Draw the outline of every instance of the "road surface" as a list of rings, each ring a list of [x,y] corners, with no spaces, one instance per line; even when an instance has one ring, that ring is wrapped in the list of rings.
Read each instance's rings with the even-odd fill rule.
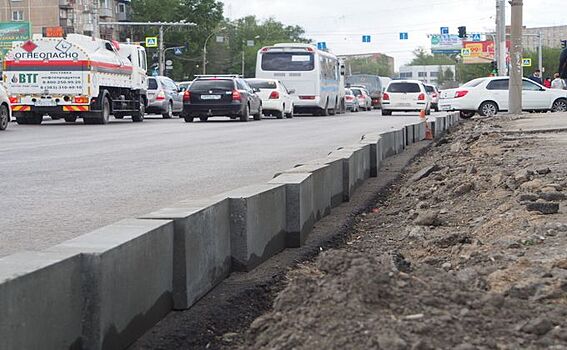
[[[244,123],[221,118],[205,122],[186,123],[179,119],[165,120],[155,117],[136,124],[128,120],[115,121],[108,125],[65,124],[61,121],[46,121],[40,126],[21,126],[11,122],[7,131],[0,133],[0,186],[1,202],[0,227],[0,256],[23,250],[42,249],[122,219],[147,213],[183,200],[216,194],[242,186],[270,180],[275,172],[289,168],[300,162],[323,157],[338,147],[358,142],[363,134],[374,131],[387,130],[419,119],[415,114],[382,117],[378,111],[327,117],[299,117],[289,120],[266,119]]]

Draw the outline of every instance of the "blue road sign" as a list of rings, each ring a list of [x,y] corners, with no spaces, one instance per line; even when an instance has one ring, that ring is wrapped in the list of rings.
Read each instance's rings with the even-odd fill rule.
[[[408,40],[409,37],[407,32],[401,32],[400,35],[400,40]]]
[[[317,44],[317,48],[320,50],[328,49],[327,48],[326,42],[318,42]]]
[[[177,55],[182,55],[183,52],[181,48],[177,48],[174,50],[174,54]]]
[[[449,27],[441,27],[440,29],[440,33],[443,35],[448,35],[449,33]]]
[[[473,33],[472,36],[472,40],[476,42],[481,41],[481,34],[479,33]]]
[[[362,38],[362,42],[365,43],[370,43],[371,41],[371,36],[369,35],[363,35]]]

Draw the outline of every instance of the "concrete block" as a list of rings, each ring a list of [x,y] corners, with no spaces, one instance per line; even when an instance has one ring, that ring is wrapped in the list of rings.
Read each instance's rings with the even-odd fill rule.
[[[380,133],[380,135],[383,140],[383,158],[386,158],[394,155],[397,154],[398,148],[397,144],[396,143],[396,131],[393,130]]]
[[[0,348],[29,350],[40,349],[48,350],[71,349],[82,349],[85,344],[82,334],[83,307],[84,303],[81,275],[81,256],[77,254],[36,252],[22,252],[0,259]]]
[[[218,196],[197,200],[183,201],[172,206],[140,217],[142,219],[161,219],[174,220],[173,292],[174,309],[180,310],[189,308],[215,286],[229,275],[231,267],[230,224],[229,199],[225,197]]]
[[[83,257],[83,290],[86,302],[83,315],[84,319],[83,335],[88,349],[123,349],[127,347],[160,320],[172,309],[173,235],[174,228],[173,222],[166,220],[148,220],[126,219],[119,222],[67,241],[45,251],[67,253],[81,253]]]
[[[363,136],[363,138],[360,142],[364,144],[370,144],[370,177],[377,177],[380,166],[383,159],[383,138],[377,132],[372,134],[368,134]]]
[[[224,194],[230,199],[231,242],[232,260],[232,268],[239,271],[249,271],[285,248],[286,228],[286,189],[284,185],[276,184],[265,184],[245,187]]]
[[[335,159],[341,159],[343,163],[343,191],[344,201],[349,201],[354,193],[355,189],[361,185],[370,175],[370,145],[366,144],[359,144],[357,145],[340,149],[331,153],[328,158]]]
[[[315,221],[318,221],[325,216],[330,215],[331,209],[332,199],[336,191],[336,183],[340,180],[341,192],[342,197],[342,164],[338,163],[332,164],[327,161],[313,161],[282,172],[275,175],[275,177],[285,173],[289,174],[306,173],[312,174],[313,198],[313,208]]]
[[[300,247],[305,241],[315,222],[315,217],[313,207],[314,196],[313,195],[313,178],[311,173],[284,173],[269,181],[270,184],[281,184],[285,185],[286,193],[286,247]]]
[[[414,132],[414,143],[417,142],[419,142],[425,139],[426,127],[425,125],[426,121],[423,121],[416,124],[413,124]]]
[[[414,128],[413,124],[408,125],[404,126],[405,136],[405,140],[404,145],[408,146],[414,143]]]

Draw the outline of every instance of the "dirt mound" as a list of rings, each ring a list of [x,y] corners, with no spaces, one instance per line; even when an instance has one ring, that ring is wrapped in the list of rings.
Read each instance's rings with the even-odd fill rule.
[[[440,141],[405,174],[405,182],[393,189],[390,196],[381,200],[372,211],[361,215],[348,243],[343,249],[325,252],[315,261],[289,273],[289,284],[275,301],[273,311],[255,320],[250,327],[244,348],[269,349],[567,349],[567,216],[564,212],[567,166],[567,142],[560,148],[552,137],[533,135],[512,137],[502,133],[499,123],[488,121],[472,121]]]

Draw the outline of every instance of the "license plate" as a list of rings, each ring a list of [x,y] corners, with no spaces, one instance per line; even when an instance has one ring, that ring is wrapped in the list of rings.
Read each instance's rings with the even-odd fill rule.
[[[442,110],[450,110],[451,108],[451,106],[449,105],[441,105],[440,108]]]
[[[55,100],[49,99],[40,99],[35,102],[36,107],[37,106],[57,106],[57,104]]]
[[[400,103],[399,105],[403,107],[408,107],[412,105],[409,103]]]
[[[219,95],[201,95],[201,99],[204,100],[217,100],[221,99],[221,96]]]

